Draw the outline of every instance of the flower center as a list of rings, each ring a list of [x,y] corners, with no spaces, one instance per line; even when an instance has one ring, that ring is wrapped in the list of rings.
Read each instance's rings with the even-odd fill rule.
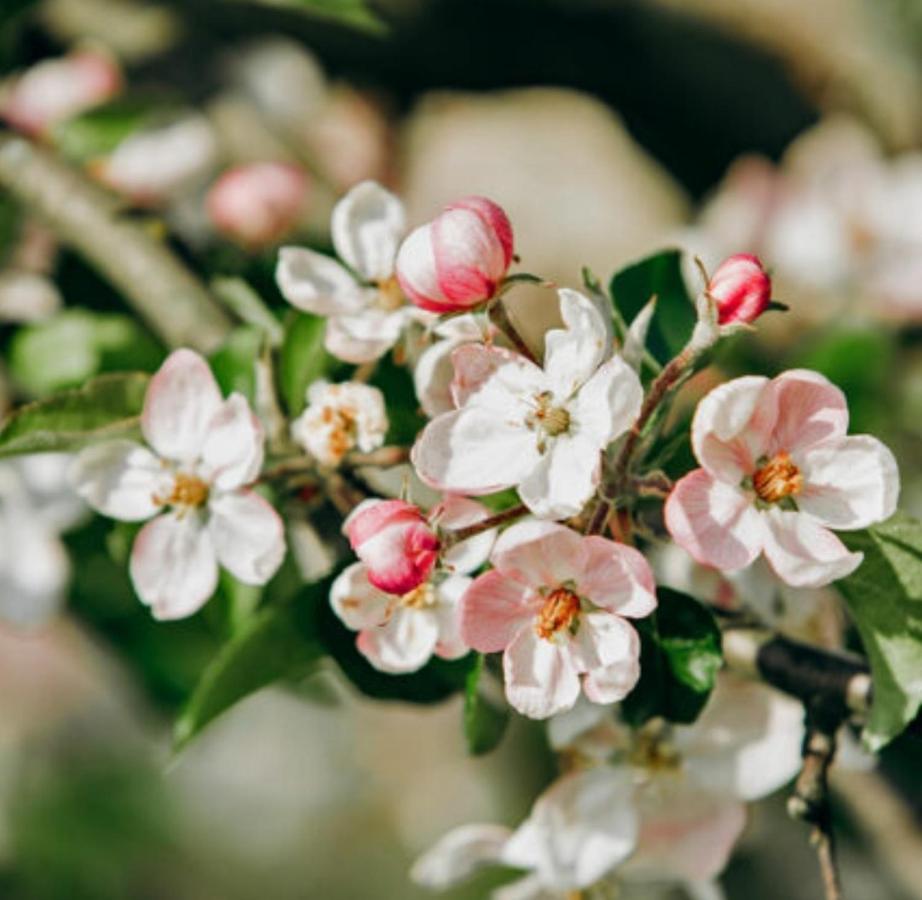
[[[376,283],[377,291],[377,297],[374,305],[377,308],[389,312],[399,309],[405,304],[405,299],[396,276],[392,276]]]
[[[435,594],[430,582],[424,582],[414,589],[403,595],[399,599],[399,604],[407,608],[414,609],[422,609],[434,605],[435,601]]]
[[[803,489],[803,477],[797,466],[792,462],[788,453],[781,450],[753,474],[753,487],[758,497],[766,503],[775,503],[787,497],[798,494]]]
[[[201,507],[207,501],[209,493],[209,487],[207,483],[197,476],[179,472],[175,477],[172,492],[165,501],[168,505],[189,508]]]
[[[553,395],[549,392],[543,392],[534,396],[535,407],[526,420],[526,424],[531,428],[540,432],[539,445],[539,451],[544,452],[544,439],[548,437],[555,437],[568,431],[571,423],[570,413],[564,406],[553,406]]]
[[[581,610],[579,596],[569,589],[558,587],[548,595],[538,615],[535,627],[536,634],[546,640],[551,640],[556,633],[571,626]]]
[[[339,460],[354,446],[357,429],[357,424],[354,410],[350,407],[324,406],[321,413],[321,421],[330,428],[328,439],[328,445],[331,456]]]

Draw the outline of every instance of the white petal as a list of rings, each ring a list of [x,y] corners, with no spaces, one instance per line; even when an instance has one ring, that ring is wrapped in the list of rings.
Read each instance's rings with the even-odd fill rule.
[[[599,610],[581,615],[578,630],[574,639],[574,655],[581,670],[587,673],[583,683],[584,692],[589,699],[597,703],[613,703],[622,699],[632,690],[640,675],[639,653],[640,647],[638,634],[627,621],[605,611]]]
[[[197,515],[190,514],[180,517],[172,512],[155,518],[144,526],[136,537],[130,560],[130,574],[135,588],[142,602],[150,607],[155,619],[166,620],[184,618],[197,612],[212,595],[217,585],[218,567],[210,537]]]
[[[576,669],[566,644],[537,637],[533,628],[527,627],[520,630],[506,649],[503,658],[507,702],[522,714],[531,718],[542,719],[571,708],[575,704],[580,692],[580,683]]]
[[[551,441],[547,449],[524,479],[519,482],[519,493],[523,502],[536,517],[548,519],[564,519],[579,513],[594,493],[599,481],[601,469],[601,447],[599,442],[577,435],[561,435]]]
[[[392,276],[398,246],[405,229],[405,215],[403,206],[398,198],[373,181],[364,181],[352,188],[337,204],[332,214],[331,229],[334,246],[338,255],[364,279],[370,281],[380,281]]]
[[[492,891],[490,895],[490,900],[562,900],[560,892],[544,886],[539,875],[530,875],[514,881]]]
[[[272,505],[254,491],[239,490],[226,493],[213,493],[209,501],[209,519],[208,528],[219,563],[240,581],[246,584],[259,585],[267,583],[279,568],[285,555],[284,530],[282,520]]]
[[[888,448],[873,436],[858,435],[823,444],[807,451],[798,458],[805,483],[804,491],[796,497],[798,507],[829,527],[840,529],[859,529],[887,519],[895,512],[900,489],[900,477],[896,461]]]
[[[306,248],[288,246],[280,249],[275,276],[281,294],[290,303],[298,309],[319,315],[339,315],[357,312],[365,306],[367,294],[346,269],[333,259]]]
[[[362,563],[354,563],[345,569],[333,582],[330,592],[330,603],[335,613],[350,629],[358,631],[383,624],[388,617],[389,609],[395,598],[379,590],[369,583],[367,576],[367,567]]]
[[[804,513],[772,509],[763,515],[768,526],[765,531],[764,548],[765,556],[778,577],[794,587],[820,587],[847,576],[859,566],[863,559],[863,553],[851,553],[833,533]]]
[[[571,432],[580,437],[584,437],[595,442],[601,447],[628,430],[633,424],[639,414],[643,399],[643,389],[635,372],[618,355],[601,366],[579,392],[571,406]]]
[[[565,890],[588,887],[626,859],[636,845],[638,821],[633,802],[634,786],[630,769],[601,766],[560,777],[536,802],[530,816],[508,841],[503,852],[503,861],[510,865],[535,870],[545,886]]]
[[[649,328],[656,309],[657,298],[653,296],[631,322],[621,351],[621,355],[625,362],[635,371],[639,371],[642,364]]]
[[[356,314],[334,316],[328,320],[325,337],[325,346],[330,353],[338,358],[350,363],[359,364],[379,359],[396,343],[409,319],[402,311],[388,312],[378,309],[365,309]]]
[[[771,394],[777,409],[777,416],[768,450],[772,454],[779,451],[794,453],[805,450],[818,444],[844,437],[847,432],[849,418],[846,398],[841,390],[819,373],[809,370],[791,370],[783,373],[772,381]]]
[[[511,421],[523,421],[528,414],[533,411],[537,396],[549,388],[546,377],[540,368],[522,356],[509,350],[477,343],[466,343],[456,348],[452,354],[455,377],[451,387],[455,405],[460,408],[469,405],[488,409]]]
[[[439,622],[434,610],[398,607],[385,624],[361,631],[357,641],[357,647],[373,666],[381,671],[396,674],[417,671],[429,660],[434,651],[439,638]]]
[[[200,453],[209,424],[222,405],[221,393],[208,365],[200,355],[190,350],[180,349],[170,355],[150,381],[145,398],[141,421],[142,431],[146,440],[161,457],[186,463],[194,462]]]
[[[472,406],[439,416],[424,429],[413,448],[411,460],[420,478],[429,485],[446,491],[475,495],[492,493],[519,483],[528,475],[538,461],[539,456],[534,435],[525,425],[504,421],[493,412]]]
[[[591,299],[576,291],[569,289],[558,290],[561,315],[566,328],[549,330],[545,337],[545,354],[544,367],[550,386],[558,400],[562,401],[574,394],[576,390],[586,382],[609,354],[611,349],[611,313],[607,316],[608,322],[599,308]]]
[[[465,655],[470,649],[461,637],[460,600],[473,580],[465,576],[450,576],[439,583],[435,589],[437,603],[435,610],[438,623],[438,642],[435,649],[437,655],[445,659],[455,659]]]
[[[431,890],[445,890],[461,882],[486,865],[499,862],[503,847],[511,834],[510,829],[501,826],[488,824],[472,824],[459,827],[446,834],[432,847],[416,860],[410,872],[410,877],[415,883]]]
[[[124,521],[142,521],[156,514],[163,506],[154,498],[170,496],[173,478],[157,457],[144,447],[131,441],[110,441],[86,448],[77,455],[70,470],[69,477],[76,492],[92,507],[105,515]]]
[[[219,490],[226,491],[251,483],[259,474],[263,460],[263,447],[264,439],[262,427],[243,396],[237,392],[227,398],[209,424],[201,454],[207,479]]]
[[[489,557],[497,536],[497,530],[493,528],[453,545],[441,555],[441,565],[456,573],[469,573],[483,565]],[[482,504],[463,496],[448,494],[430,515],[430,520],[441,529],[453,530],[472,525],[489,517],[490,510]]]
[[[441,340],[434,343],[422,353],[415,367],[413,375],[416,395],[424,412],[431,418],[456,409],[452,394],[452,381],[454,377],[454,371],[452,363],[452,354],[458,343],[450,340]]]

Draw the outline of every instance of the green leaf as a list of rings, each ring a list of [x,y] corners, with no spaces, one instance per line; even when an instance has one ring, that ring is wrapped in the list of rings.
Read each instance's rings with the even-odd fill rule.
[[[296,416],[305,408],[307,387],[318,378],[328,377],[332,378],[346,369],[344,364],[328,353],[324,347],[325,318],[305,313],[293,313],[288,321],[282,346],[279,369],[280,391],[290,415]]]
[[[508,708],[495,705],[485,697],[480,687],[485,661],[483,654],[475,653],[466,679],[463,718],[465,736],[469,752],[473,755],[480,755],[490,752],[498,745],[506,729],[510,718]]]
[[[722,662],[720,631],[712,615],[702,604],[685,594],[666,588],[658,588],[658,607],[653,615],[636,623],[641,639],[641,679],[622,704],[623,715],[631,725],[639,725],[659,715],[672,722],[687,724],[695,720],[703,708],[713,688]]]
[[[898,513],[886,522],[863,531],[838,535],[850,550],[865,553],[864,562],[853,574],[837,583],[847,602],[870,661],[873,685],[873,699],[870,717],[863,734],[866,745],[875,752],[891,741],[918,715],[922,701],[922,523],[903,513]]]
[[[301,678],[311,672],[324,653],[316,632],[316,606],[328,604],[327,597],[331,583],[329,579],[307,587],[293,601],[268,607],[251,616],[208,666],[174,726],[174,745],[177,751],[189,743],[206,725],[241,699],[279,680]]]
[[[663,365],[682,350],[690,337],[696,321],[696,314],[692,298],[688,294],[682,274],[680,250],[672,249],[643,259],[617,272],[610,281],[610,295],[625,321],[628,325],[653,296],[658,298],[648,337],[648,347],[656,359]]]
[[[137,430],[149,378],[144,372],[101,375],[80,389],[65,392],[19,408],[8,418],[0,432],[0,457],[28,453],[56,451],[73,451],[100,441],[134,436]]]
[[[396,364],[389,355],[380,360],[369,383],[379,388],[384,395],[390,427],[386,439],[387,444],[402,445],[411,445],[427,422],[418,404],[412,376],[407,368]]]
[[[377,14],[373,12],[366,0],[282,0],[286,6],[302,10],[306,13],[322,18],[340,22],[365,31],[379,33],[385,30],[385,24]],[[274,6],[280,0],[271,0]]]
[[[132,370],[153,371],[162,361],[163,353],[158,344],[131,318],[120,314],[98,313],[80,309],[67,309],[42,322],[20,328],[13,337],[9,353],[10,370],[18,385],[31,394],[38,396],[82,384],[92,377],[105,371]]]
[[[53,139],[61,154],[76,162],[83,163],[110,155],[127,137],[139,131],[152,120],[157,111],[148,104],[121,99],[95,108],[78,116],[60,123],[54,128]]]
[[[233,330],[223,345],[210,356],[209,362],[216,379],[223,393],[227,395],[235,391],[242,393],[252,405],[255,396],[256,384],[256,365],[260,352],[263,339],[263,334],[261,330],[252,326],[242,326]]]

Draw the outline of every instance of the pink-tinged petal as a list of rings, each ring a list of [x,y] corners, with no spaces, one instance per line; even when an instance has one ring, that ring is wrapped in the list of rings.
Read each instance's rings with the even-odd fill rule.
[[[598,307],[589,298],[574,290],[562,289],[558,291],[561,314],[565,328],[548,330],[545,336],[544,370],[556,398],[561,401],[572,396],[595,372],[611,350],[611,334]]]
[[[815,447],[802,454],[798,460],[804,480],[804,489],[796,498],[798,508],[814,517],[823,524],[836,529],[860,529],[889,518],[896,510],[900,487],[900,477],[897,464],[890,450],[876,438],[859,434]]]
[[[431,657],[438,641],[439,633],[438,618],[432,610],[398,607],[384,624],[361,631],[355,645],[374,667],[380,671],[394,674],[412,672],[421,668]]]
[[[522,424],[503,421],[494,412],[474,407],[443,414],[428,424],[413,447],[411,460],[421,480],[430,486],[448,492],[475,495],[492,493],[517,484],[527,477],[539,460],[534,434]]]
[[[639,827],[634,801],[635,786],[629,767],[599,766],[563,776],[538,798],[529,817],[514,833],[503,848],[502,859],[508,865],[534,870],[545,887],[563,891],[584,888],[595,883],[630,855],[636,844]]]
[[[484,564],[488,559],[496,538],[497,530],[493,528],[452,545],[448,550],[442,553],[441,564],[450,571],[462,574],[472,572]],[[459,495],[449,494],[430,512],[430,521],[441,529],[450,530],[459,529],[472,525],[489,517],[490,511],[481,503]]]
[[[606,705],[623,700],[635,687],[640,677],[640,659],[628,657],[623,660],[592,670],[583,676],[583,693],[593,703]]]
[[[361,563],[355,563],[346,568],[333,582],[330,592],[330,602],[334,611],[348,628],[358,631],[382,625],[387,619],[394,598],[371,585],[367,577],[367,568]]]
[[[713,793],[701,788],[680,773],[665,772],[654,776],[637,793],[641,824],[637,849],[623,869],[625,877],[634,880],[681,880],[702,881],[714,877],[723,870],[745,825],[745,808],[739,800]]]
[[[366,499],[349,514],[342,526],[343,533],[349,538],[352,548],[356,550],[374,537],[385,527],[400,524],[410,525],[424,523],[425,519],[420,509],[416,506],[403,500],[392,499],[386,500]]]
[[[334,246],[338,255],[366,281],[382,281],[393,275],[395,258],[399,243],[405,229],[405,215],[403,205],[397,197],[375,182],[368,180],[355,185],[335,206],[331,219],[331,231]]]
[[[521,500],[535,516],[545,519],[564,519],[578,514],[595,493],[601,474],[601,444],[578,433],[561,435],[551,441],[545,452],[539,459],[527,476],[519,482],[518,489]]]
[[[347,362],[358,364],[379,359],[396,343],[409,319],[401,312],[389,312],[379,309],[365,309],[354,315],[350,314],[334,316],[327,321],[325,336],[325,347],[334,356]]]
[[[269,581],[282,563],[285,553],[284,527],[281,518],[273,506],[255,491],[239,490],[227,493],[213,493],[209,501],[209,519],[208,528],[217,557],[221,565],[240,581],[246,584],[261,585]]]
[[[507,349],[475,343],[466,343],[456,348],[451,356],[455,374],[451,389],[455,406],[475,405],[493,411],[499,416],[522,420],[533,410],[534,398],[547,389],[545,377],[541,369],[524,357]]]
[[[130,560],[130,574],[134,587],[143,603],[151,608],[153,616],[161,621],[184,618],[197,612],[213,594],[217,586],[218,568],[214,549],[208,532],[197,515],[168,513],[160,516],[147,523],[136,536]]]
[[[395,266],[398,282],[405,295],[418,307],[436,313],[447,313],[455,310],[455,304],[449,302],[440,284],[432,238],[432,227],[431,223],[419,227],[412,231],[399,248]]]
[[[461,599],[472,582],[470,578],[462,576],[450,576],[439,583],[435,588],[436,601],[435,612],[438,622],[439,637],[435,650],[436,655],[446,659],[455,659],[467,654],[470,648],[461,636]]]
[[[490,559],[497,570],[507,577],[534,588],[555,587],[569,580],[577,580],[584,570],[583,537],[576,532],[562,525],[545,521],[525,520],[509,527],[498,538]]]
[[[640,617],[648,615],[656,606],[655,582],[652,570],[643,554],[631,547],[597,536],[590,536],[583,539],[582,544],[584,556],[583,568],[576,580],[576,590],[595,604],[621,616]]]
[[[332,316],[359,312],[365,305],[366,293],[347,270],[333,259],[305,248],[288,246],[280,249],[275,275],[277,284],[283,297],[296,308],[319,315]]]
[[[767,526],[764,539],[764,550],[766,558],[777,576],[783,581],[795,587],[819,587],[827,585],[852,573],[863,561],[863,553],[850,553],[836,535],[806,514],[776,509],[768,510],[764,516]]]
[[[158,454],[168,459],[189,463],[196,461],[202,448],[209,425],[222,406],[221,393],[208,365],[200,355],[188,349],[178,349],[170,355],[150,381],[145,398],[141,421],[141,427],[145,438]]]
[[[587,672],[632,659],[636,661],[639,654],[640,646],[638,634],[628,621],[604,610],[581,613],[576,633],[570,638],[572,655],[575,663],[581,672]]]
[[[452,395],[452,383],[454,376],[452,361],[452,354],[457,345],[451,340],[441,340],[435,342],[423,352],[417,362],[413,372],[415,392],[420,405],[427,416],[432,418],[442,413],[454,410],[455,404]]]
[[[523,628],[518,632],[504,652],[503,662],[506,697],[511,706],[523,715],[537,719],[544,719],[570,708],[575,704],[580,692],[580,682],[576,667],[566,644],[538,637],[533,628]],[[462,622],[463,634],[467,635]]]
[[[640,411],[643,399],[643,390],[636,374],[621,357],[617,356],[604,363],[581,389],[568,408],[571,414],[571,430],[581,437],[595,442],[600,448],[625,432],[633,425]]]
[[[69,471],[69,479],[77,493],[92,507],[107,516],[124,521],[142,521],[156,514],[163,507],[156,498],[169,496],[172,489],[172,478],[159,459],[143,446],[130,441],[111,441],[86,448],[79,453]]]
[[[846,398],[841,390],[820,374],[809,370],[790,370],[775,378],[771,384],[771,390],[777,410],[777,419],[772,432],[768,449],[768,456],[783,450],[792,454],[804,451],[818,444],[844,437],[847,433],[849,417]]]
[[[720,324],[751,323],[763,313],[771,300],[771,281],[758,258],[752,254],[740,253],[726,259],[712,275],[707,290],[717,303]]]
[[[214,488],[224,491],[231,490],[253,482],[259,474],[262,466],[264,453],[264,438],[262,426],[241,394],[235,393],[226,399],[209,424],[201,453],[201,458],[206,476]]]
[[[719,480],[702,468],[688,474],[677,482],[666,502],[664,512],[666,526],[674,540],[700,563],[725,571],[741,569],[752,563],[762,549],[766,531],[761,515],[755,510],[750,499],[739,490]]]
[[[454,202],[448,206],[447,210],[465,209],[476,214],[481,220],[486,229],[492,232],[492,238],[499,244],[502,254],[502,264],[504,268],[509,266],[512,261],[514,250],[514,240],[512,226],[505,211],[497,204],[485,197],[473,195]]]
[[[495,652],[505,649],[523,628],[530,630],[535,616],[541,604],[540,598],[520,583],[508,578],[495,569],[479,576],[469,585],[460,600],[460,634],[463,642],[474,649],[484,653]]]
[[[446,834],[432,847],[416,860],[410,872],[410,878],[414,883],[431,890],[445,890],[465,880],[487,864],[499,863],[503,847],[512,833],[510,829],[501,826],[488,824],[472,824],[459,827]]]
[[[697,407],[692,424],[692,445],[696,457],[703,467],[713,475],[731,484],[738,484],[755,469],[757,460],[765,453],[776,418],[775,396],[771,389],[769,379],[759,376],[746,376],[733,380],[710,391]]]

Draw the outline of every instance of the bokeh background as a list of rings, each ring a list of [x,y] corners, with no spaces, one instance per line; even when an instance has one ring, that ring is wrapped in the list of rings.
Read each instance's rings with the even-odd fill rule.
[[[573,286],[584,264],[603,276],[653,249],[680,245],[712,265],[731,252],[760,253],[791,313],[766,319],[756,338],[733,344],[709,378],[810,365],[835,379],[849,393],[854,431],[874,431],[895,449],[903,467],[905,508],[922,514],[922,35],[922,7],[913,0],[378,0],[301,4],[296,0],[6,0],[0,7],[0,95],[9,120],[21,73],[40,61],[77,52],[102,53],[123,75],[118,95],[93,111],[65,117],[41,135],[57,153],[116,191],[127,212],[173,246],[202,277],[243,276],[274,308],[282,305],[271,277],[278,238],[328,248],[329,210],[348,185],[376,177],[406,198],[411,222],[421,222],[460,194],[487,194],[509,211],[524,269]],[[124,570],[130,531],[49,501],[45,527],[63,540],[61,611],[39,627],[0,627],[0,897],[16,900],[414,899],[425,895],[406,879],[410,861],[448,828],[468,821],[518,822],[553,771],[539,728],[519,721],[489,757],[468,758],[459,729],[460,701],[419,708],[363,698],[330,668],[243,701],[179,755],[171,755],[171,721],[233,625],[233,603],[221,596],[191,621],[156,625],[133,596]],[[38,397],[106,370],[158,367],[165,348],[128,313],[120,294],[10,197],[0,205],[0,309],[4,404]],[[854,900],[909,900],[922,897],[920,739],[905,736],[887,749],[877,767],[859,763],[835,774],[834,792],[846,895]],[[758,805],[724,880],[730,900],[818,897],[815,861],[801,825],[787,821],[781,796]],[[222,172],[241,163],[286,162],[303,172],[303,197],[283,234],[267,241],[242,234],[210,213],[209,194]],[[0,484],[0,590],[13,597],[18,500]],[[534,341],[548,323],[546,295],[521,291],[512,314]],[[56,473],[15,471],[34,496],[56,497]],[[485,897],[487,877],[448,897]]]

